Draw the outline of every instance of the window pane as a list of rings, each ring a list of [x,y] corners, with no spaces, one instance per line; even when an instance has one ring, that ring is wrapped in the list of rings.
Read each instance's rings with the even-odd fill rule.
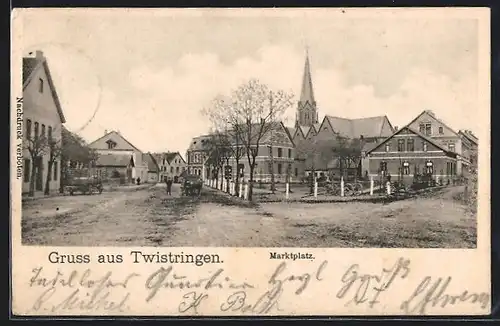
[[[35,122],[35,126],[34,130],[35,129],[34,131],[35,135],[34,134],[35,139],[38,139],[39,131],[39,126],[38,122]]]
[[[409,139],[407,142],[407,151],[413,152],[414,150],[414,141],[413,139]]]
[[[399,140],[398,141],[398,151],[400,152],[404,151],[404,141],[405,140],[401,139]]]
[[[427,135],[431,135],[431,124],[426,124],[425,129],[425,134]]]
[[[28,119],[26,125],[26,134],[28,140],[29,138],[30,140],[31,136],[32,123],[30,119]]]

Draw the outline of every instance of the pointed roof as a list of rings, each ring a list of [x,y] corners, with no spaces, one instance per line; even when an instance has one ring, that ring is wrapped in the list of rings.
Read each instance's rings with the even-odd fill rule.
[[[308,137],[307,136],[311,127],[307,126],[300,126],[300,128],[304,137]]]
[[[304,103],[309,102],[310,104],[314,104],[315,100],[313,90],[312,80],[311,76],[309,58],[307,51],[306,54],[306,59],[304,69],[302,85],[300,100],[300,102],[304,104]]]
[[[158,164],[153,154],[149,153],[143,153],[143,161],[147,163],[148,167],[148,172],[158,172],[159,170]]]
[[[329,123],[333,130],[343,136],[350,138],[359,138],[361,135],[366,138],[379,137],[385,137],[382,134],[384,123],[386,123],[388,120],[386,116],[379,116],[363,118],[354,119],[350,119],[327,115],[324,120]]]
[[[372,148],[366,151],[366,154],[369,154],[386,143],[386,142],[394,137],[394,136],[399,134],[403,132],[403,130],[407,130],[425,140],[436,147],[441,150],[447,155],[451,156],[455,156],[458,154],[457,153],[450,151],[441,144],[437,142],[431,138],[426,136],[418,131],[410,127],[410,124],[409,124],[405,126],[396,131],[391,135],[383,140],[382,142],[378,143]]]
[[[432,110],[424,110],[418,115],[409,123],[406,125],[408,126],[412,125],[418,119],[423,115],[426,114],[437,122],[441,123],[441,124],[455,135],[458,136],[458,133],[452,128],[448,126],[445,122],[438,118],[436,116]]]
[[[120,132],[115,131],[112,131],[108,132],[103,136],[92,142],[88,145],[90,148],[99,149],[106,149],[104,148],[100,148],[101,143],[103,139],[108,138],[104,143],[106,143],[110,140],[114,141],[115,140],[121,140],[131,148],[139,152],[143,152],[141,150],[136,147],[126,139],[125,138]],[[115,137],[114,140],[113,140],[109,137]]]
[[[22,75],[23,83],[23,91],[33,78],[35,72],[42,67],[44,68],[47,78],[48,83],[51,91],[52,96],[54,100],[58,114],[62,123],[66,123],[66,119],[64,115],[60,101],[50,71],[47,60],[41,51],[36,51],[36,57],[23,57],[22,63],[23,67]]]

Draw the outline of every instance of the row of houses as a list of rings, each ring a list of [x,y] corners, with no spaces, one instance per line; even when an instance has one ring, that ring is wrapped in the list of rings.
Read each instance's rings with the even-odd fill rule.
[[[23,178],[22,188],[23,194],[27,194],[34,179],[34,193],[40,193],[49,188],[51,192],[60,190],[62,175],[62,167],[60,155],[50,160],[50,151],[46,149],[48,142],[43,140],[52,140],[56,143],[61,143],[63,126],[66,121],[50,71],[47,59],[41,51],[36,51],[23,58],[22,67],[23,97]],[[154,182],[163,181],[165,177],[171,177],[176,181],[186,170],[186,163],[180,152],[151,153],[142,151],[132,144],[118,131],[106,131],[104,135],[88,145],[97,155],[97,160],[92,168],[94,173],[105,181],[121,183],[135,183],[139,177],[142,182]],[[73,164],[77,168],[83,168],[82,164]],[[73,162],[65,162],[69,165]]]
[[[435,176],[450,177],[466,175],[477,162],[478,139],[470,130],[456,131],[439,118],[430,110],[424,110],[402,128],[394,127],[386,116],[379,116],[351,119],[327,115],[319,123],[317,106],[314,96],[309,60],[306,56],[300,99],[297,104],[296,121],[294,127],[287,127],[282,123],[276,123],[271,132],[261,140],[256,161],[254,180],[268,182],[273,174],[277,182],[288,180],[299,183],[314,172],[316,177],[344,174],[362,177],[389,175],[400,176],[404,179],[412,178],[418,174],[431,174]],[[215,174],[209,166],[210,150],[210,140],[213,136],[209,134],[193,138],[186,154],[189,172],[211,179]],[[342,145],[358,147],[359,155],[346,160],[339,157]],[[249,166],[245,156],[238,162],[243,169],[245,178],[249,178]],[[230,158],[228,162],[234,172],[239,171],[235,158]]]
[[[118,131],[105,132],[103,136],[89,144],[89,147],[97,153],[97,159],[95,163],[95,172],[104,182],[135,183],[139,178],[141,182],[154,183],[163,181],[167,177],[171,177],[176,183],[186,170],[186,163],[180,152],[169,152],[159,153],[143,152],[131,143]]]

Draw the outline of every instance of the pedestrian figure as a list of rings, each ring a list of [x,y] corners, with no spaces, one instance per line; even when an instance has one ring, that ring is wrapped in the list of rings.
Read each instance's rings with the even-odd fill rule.
[[[167,188],[167,195],[171,195],[171,191],[172,185],[173,182],[171,178],[169,178],[166,180]]]

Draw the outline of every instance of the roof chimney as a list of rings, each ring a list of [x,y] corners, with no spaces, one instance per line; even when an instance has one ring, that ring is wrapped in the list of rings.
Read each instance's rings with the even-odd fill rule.
[[[105,135],[109,132],[108,131],[106,128],[104,131],[104,135]]]
[[[397,131],[399,130],[399,127],[398,126],[394,126],[394,130]]]
[[[39,50],[36,50],[35,53],[35,57],[38,59],[43,59],[44,57],[43,52]]]
[[[427,113],[434,117],[435,117],[435,115],[433,111],[431,110],[426,110]]]

